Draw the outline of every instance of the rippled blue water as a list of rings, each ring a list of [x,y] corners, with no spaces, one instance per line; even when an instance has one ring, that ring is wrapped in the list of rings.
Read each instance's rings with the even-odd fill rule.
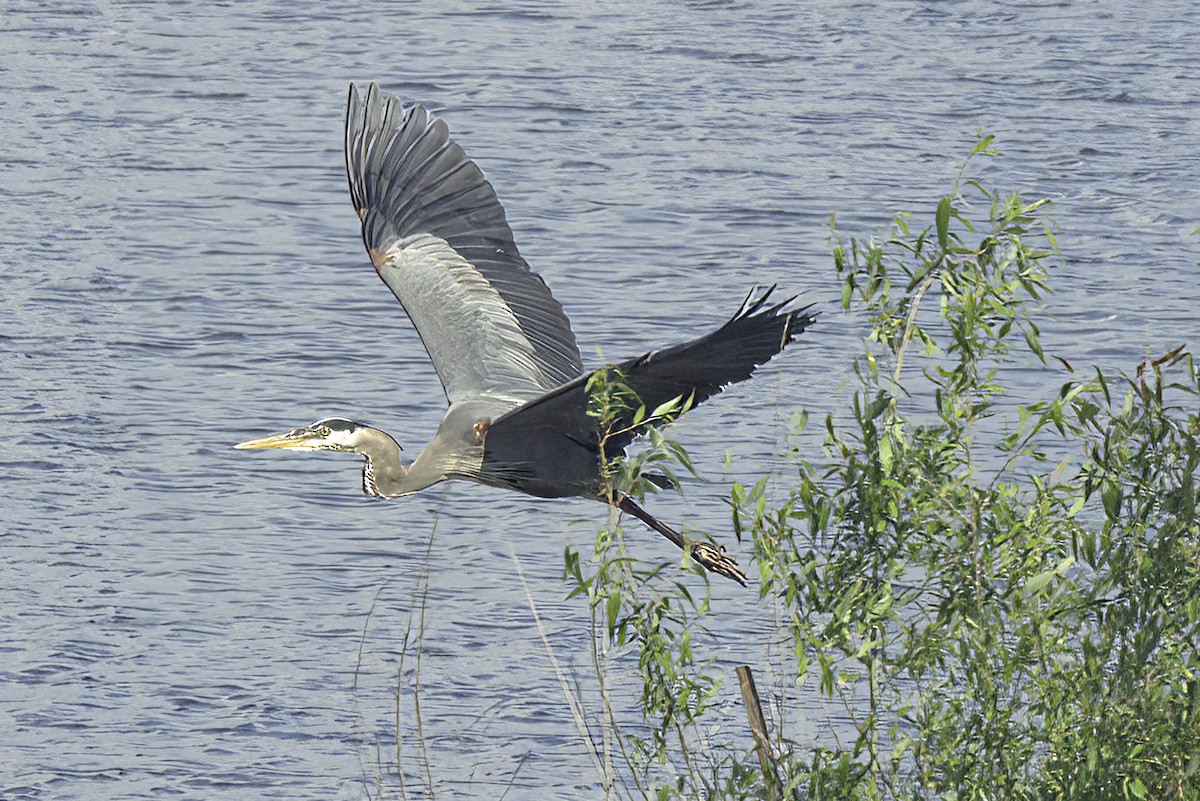
[[[832,210],[846,231],[871,231],[899,208],[928,213],[980,128],[996,134],[1004,157],[986,167],[987,181],[1053,198],[1064,254],[1043,331],[1048,349],[1075,363],[1131,368],[1142,355],[1197,341],[1200,175],[1200,32],[1191,3],[809,3],[729,2],[492,4],[446,11],[447,3],[308,3],[23,5],[17,0],[0,19],[0,422],[0,798],[364,798],[393,759],[396,674],[426,541],[436,520],[421,672],[422,714],[433,780],[446,797],[590,798],[600,793],[531,619],[510,555],[516,549],[562,660],[579,678],[587,675],[585,612],[559,581],[563,541],[586,542],[604,510],[586,502],[547,503],[460,484],[385,505],[361,496],[354,461],[233,452],[231,442],[336,413],[390,428],[414,453],[437,426],[444,398],[416,336],[365,260],[342,173],[340,133],[346,83],[364,79],[437,108],[498,188],[524,253],[567,308],[586,356],[623,357],[718,324],[752,284],[777,283],[825,307],[821,324],[754,381],[691,413],[675,430],[717,482],[753,478],[770,465],[792,407],[824,409],[842,388],[860,321],[838,314],[823,225]],[[753,593],[716,585],[726,659],[762,663],[767,626]],[[689,484],[686,500],[655,499],[663,517],[717,532],[728,528],[721,487]],[[416,766],[410,705],[399,712],[407,765]],[[829,713],[817,701],[792,713],[820,729]],[[673,558],[669,546],[647,533],[641,545],[647,558]],[[1041,387],[1059,378],[1028,368],[1017,384]]]

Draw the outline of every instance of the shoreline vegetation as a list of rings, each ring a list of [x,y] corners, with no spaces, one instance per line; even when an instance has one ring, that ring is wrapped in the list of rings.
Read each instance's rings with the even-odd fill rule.
[[[684,574],[675,563],[646,566],[630,557],[615,506],[589,554],[566,549],[563,573],[568,595],[586,601],[591,611],[596,720],[586,720],[576,689],[553,663],[606,799],[1199,799],[1200,776],[1200,369],[1184,346],[1113,375],[1042,350],[1036,318],[1058,248],[1046,201],[988,189],[971,176],[975,160],[994,155],[991,137],[980,138],[929,221],[899,213],[880,237],[844,238],[830,219],[831,243],[842,308],[866,323],[847,407],[821,410],[821,430],[809,430],[810,410],[792,413],[789,445],[775,476],[730,489],[731,517],[764,618],[773,622],[773,639],[759,664],[733,669],[719,662],[714,644],[731,636],[709,604],[708,578]],[[648,427],[640,451],[609,466],[610,489],[639,496],[655,489],[641,475],[696,470],[670,434]],[[1005,367],[1035,361],[1059,376],[1057,390],[1040,399],[1007,395]],[[843,718],[830,737],[799,732],[792,704],[801,695],[822,697]],[[616,382],[597,381],[591,394],[601,432],[618,404],[634,403]],[[613,710],[611,688],[617,682],[639,685],[637,710]],[[720,702],[736,683],[744,703],[739,716]]]

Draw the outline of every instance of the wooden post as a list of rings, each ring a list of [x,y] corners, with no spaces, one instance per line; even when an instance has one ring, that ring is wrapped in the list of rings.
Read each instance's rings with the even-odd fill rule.
[[[736,672],[751,731],[755,741],[757,754],[771,801],[780,801],[782,793],[782,783],[775,770],[774,761],[771,753],[768,733],[765,720],[751,670],[747,665],[736,667]]]

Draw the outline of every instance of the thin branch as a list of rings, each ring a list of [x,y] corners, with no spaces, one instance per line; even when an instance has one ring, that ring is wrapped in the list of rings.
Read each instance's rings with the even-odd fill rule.
[[[598,775],[603,782],[607,780],[600,758],[588,733],[586,722],[575,698],[571,692],[564,672],[554,652],[519,560],[515,551],[510,549],[510,555],[514,563],[517,575],[522,584],[532,616],[553,670],[563,692],[572,715],[577,732],[586,746]]]
[[[924,295],[931,285],[941,266],[944,256],[940,256],[930,268],[913,298],[906,320],[904,332],[896,352],[896,364],[891,383],[895,386],[900,386],[900,378],[904,357],[904,353],[915,327],[915,319]]]
[[[412,683],[414,714],[416,724],[418,752],[425,770],[427,784],[431,799],[435,796],[426,742],[423,732],[419,698],[419,682],[421,659],[423,651],[423,640],[430,572],[429,565],[434,535],[438,518],[435,514],[422,563],[422,570],[418,588],[420,594],[416,662]]]

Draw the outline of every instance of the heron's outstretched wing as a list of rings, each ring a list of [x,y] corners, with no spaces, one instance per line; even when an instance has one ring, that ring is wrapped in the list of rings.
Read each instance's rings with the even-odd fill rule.
[[[697,405],[730,384],[746,380],[759,365],[771,359],[814,321],[816,315],[806,308],[790,309],[792,299],[770,305],[770,289],[755,299],[748,297],[732,318],[715,331],[688,342],[642,355],[608,369],[636,394],[648,412],[677,397],[690,398]],[[493,420],[485,438],[485,469],[503,470],[525,482],[563,482],[585,478],[585,469],[581,466],[574,475],[565,477],[563,464],[585,464],[584,451],[598,457],[599,443],[596,419],[588,415],[587,385],[590,375],[584,375]],[[612,429],[624,432],[607,440],[607,455],[617,455],[637,434],[633,422],[635,409],[629,409],[615,418]]]
[[[543,281],[520,256],[497,195],[480,170],[449,137],[447,126],[418,105],[403,109],[396,97],[382,95],[372,83],[361,100],[356,87],[350,86],[346,123],[345,153],[352,200],[362,222],[364,243],[380,276],[400,301],[421,337],[451,403],[487,395],[530,399],[577,377],[582,371],[578,348],[564,312]]]

